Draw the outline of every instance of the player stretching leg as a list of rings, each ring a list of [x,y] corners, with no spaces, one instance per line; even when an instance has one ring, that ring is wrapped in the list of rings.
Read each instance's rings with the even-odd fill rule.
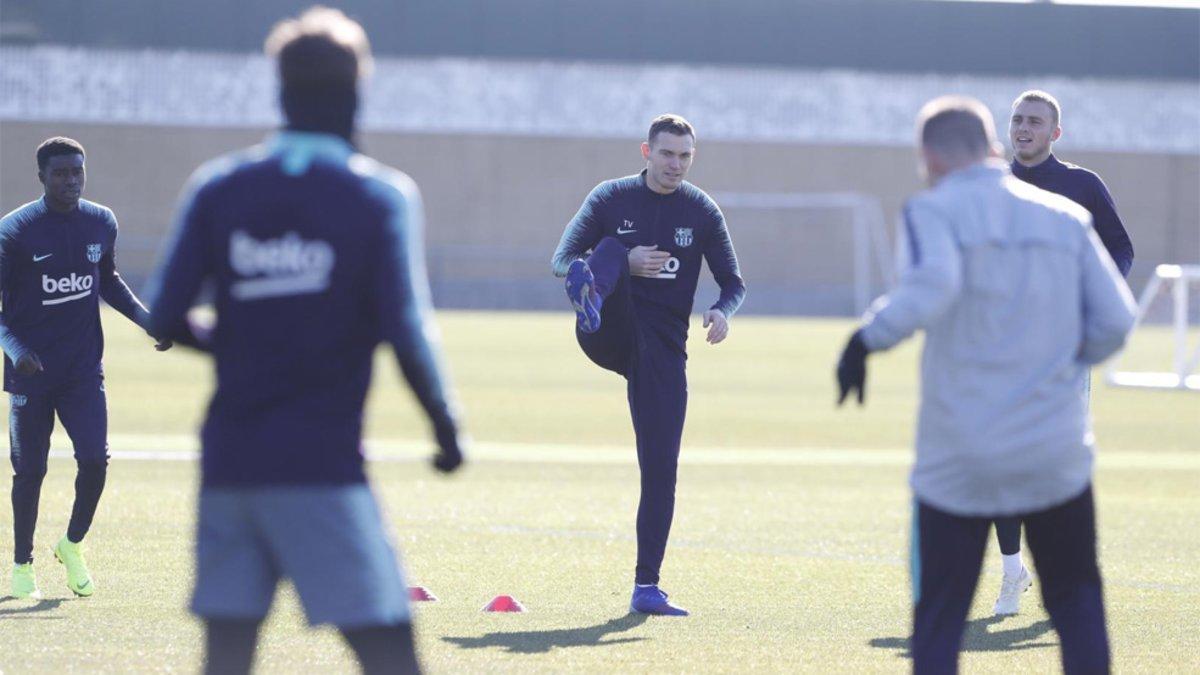
[[[1013,103],[1009,126],[1009,139],[1014,153],[1010,168],[1014,176],[1045,190],[1064,196],[1087,209],[1092,216],[1094,229],[1123,276],[1128,276],[1134,256],[1131,240],[1115,208],[1114,201],[1102,179],[1092,171],[1058,160],[1052,153],[1052,144],[1061,137],[1061,107],[1054,97],[1044,91],[1030,90],[1019,95]],[[1018,614],[1021,594],[1032,585],[1033,579],[1020,558],[1021,523],[1017,518],[1005,518],[996,520],[995,527],[1003,563],[1002,586],[993,610],[997,616]],[[1090,374],[1086,386],[1090,392]]]
[[[206,621],[206,670],[217,674],[250,670],[259,630],[281,578],[292,580],[310,623],[336,625],[367,673],[418,671],[406,585],[377,503],[364,475],[361,445],[363,411],[376,345],[382,340],[392,345],[406,378],[431,421],[439,448],[435,468],[450,472],[462,462],[454,408],[441,367],[422,249],[422,217],[417,187],[407,176],[357,153],[352,144],[360,76],[370,65],[369,45],[362,27],[337,10],[317,8],[275,26],[265,46],[278,63],[287,128],[257,147],[204,165],[192,181],[163,265],[157,272],[151,324],[185,343],[208,348],[215,357],[217,385],[202,432],[202,472],[197,541],[197,577],[191,608]],[[207,344],[192,332],[186,315],[206,281],[215,291],[216,325]]]
[[[0,342],[5,354],[4,388],[10,395],[10,455],[14,472],[12,494],[15,565],[12,578],[12,594],[17,598],[40,597],[33,570],[33,540],[55,413],[72,441],[77,467],[74,504],[66,534],[53,546],[54,556],[66,566],[68,588],[78,596],[90,596],[96,591],[80,545],[89,529],[105,484],[108,458],[106,397],[102,364],[103,338],[99,310],[99,298],[145,329],[149,314],[119,275],[114,261],[118,225],[111,209],[81,198],[86,182],[85,153],[79,142],[61,137],[46,140],[37,150],[38,177],[44,188],[44,196],[13,211],[0,220],[0,286],[3,298],[0,313]],[[155,345],[160,351],[171,347],[168,341]]]
[[[690,123],[677,115],[656,117],[640,150],[647,167],[639,174],[604,182],[593,190],[564,233],[552,260],[555,275],[566,276],[566,291],[577,315],[577,338],[586,355],[598,365],[626,377],[642,484],[637,517],[638,554],[631,608],[641,613],[684,616],[688,612],[671,603],[657,585],[673,516],[678,458],[687,400],[685,365],[688,323],[703,257],[721,289],[719,300],[703,314],[709,344],[721,343],[729,332],[728,322],[744,298],[745,288],[725,221],[716,203],[701,190],[684,180],[695,155],[695,135]]]

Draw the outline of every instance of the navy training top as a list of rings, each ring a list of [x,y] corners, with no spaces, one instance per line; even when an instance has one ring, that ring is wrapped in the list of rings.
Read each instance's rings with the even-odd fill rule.
[[[631,289],[634,302],[641,309],[657,309],[678,320],[685,331],[693,304],[703,258],[720,288],[720,298],[711,306],[729,318],[740,308],[746,292],[734,249],[723,215],[714,200],[687,180],[670,194],[659,194],[646,186],[644,170],[638,174],[603,182],[591,191],[578,212],[565,229],[552,260],[554,275],[564,277],[571,262],[581,257],[606,237],[615,237],[628,248],[658,245],[658,250],[671,253],[671,257],[656,277],[633,276]]]
[[[99,311],[99,298],[145,329],[149,315],[116,270],[115,254],[118,226],[112,210],[100,204],[81,199],[72,211],[63,214],[46,206],[45,197],[21,206],[0,219],[0,344],[5,354],[4,391],[23,395],[50,391],[61,384],[102,374],[103,335]],[[43,364],[43,371],[28,376],[17,373],[14,363],[31,350]]]
[[[436,328],[429,316],[429,291],[424,262],[420,198],[416,186],[406,175],[355,152],[347,142],[331,134],[281,132],[264,144],[209,162],[195,173],[181,205],[177,226],[152,284],[151,327],[186,344],[208,350],[215,356],[216,386],[202,430],[202,486],[209,487],[359,483],[365,481],[361,444],[363,413],[375,347],[383,340],[391,344],[404,374],[439,436],[457,433],[453,401],[443,381]],[[216,325],[205,342],[197,341],[186,316],[206,282],[215,293]]]
[[[1032,167],[1027,167],[1014,159],[1011,163],[1012,174],[1018,178],[1037,187],[1066,197],[1088,210],[1092,214],[1094,228],[1122,276],[1127,277],[1133,263],[1134,253],[1132,242],[1115,208],[1114,201],[1102,179],[1094,172],[1076,165],[1059,161],[1052,153],[1044,162]]]

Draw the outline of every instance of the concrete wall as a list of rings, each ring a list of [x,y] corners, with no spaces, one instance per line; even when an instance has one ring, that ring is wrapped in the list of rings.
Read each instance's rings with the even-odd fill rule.
[[[411,174],[419,183],[426,201],[428,249],[436,303],[450,307],[555,308],[562,304],[559,284],[549,276],[548,259],[565,225],[589,190],[600,180],[640,170],[637,140],[503,136],[368,134],[363,140],[364,151]],[[217,129],[5,122],[0,127],[0,210],[8,211],[40,195],[33,152],[39,141],[58,133],[78,138],[88,150],[89,181],[86,196],[114,208],[122,225],[121,269],[136,282],[149,270],[185,179],[199,163],[221,153],[259,141],[266,129]],[[878,197],[890,221],[908,194],[919,188],[913,151],[903,148],[702,141],[690,179],[709,192],[859,192]],[[751,294],[745,310],[762,313],[846,313],[851,311],[845,214],[793,213],[794,218],[826,221],[812,228],[780,228],[769,214],[726,209]],[[1200,158],[1194,156],[1081,152],[1062,157],[1098,171],[1107,180],[1138,251],[1130,283],[1138,290],[1158,262],[1200,263]]]

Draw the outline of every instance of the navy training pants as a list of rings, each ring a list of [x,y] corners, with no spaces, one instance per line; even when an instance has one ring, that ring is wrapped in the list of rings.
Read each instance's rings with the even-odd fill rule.
[[[596,247],[587,261],[593,272],[597,292],[604,298],[599,331],[589,334],[577,330],[577,339],[584,352],[593,362],[626,378],[628,399],[635,433],[641,482],[637,522],[638,552],[634,583],[657,584],[673,518],[678,460],[687,402],[686,361],[686,324],[681,331],[676,318],[651,311],[640,312],[633,304],[627,250],[616,238],[605,238]]]
[[[76,543],[82,540],[90,528],[105,482],[108,457],[106,396],[102,376],[98,374],[94,377],[83,378],[43,392],[28,394],[10,394],[10,459],[13,469],[12,499],[14,534],[14,563],[21,564],[32,561],[32,550],[42,483],[46,473],[51,434],[56,412],[72,442],[77,466],[74,504],[68,529],[68,538]]]
[[[1062,505],[1020,516],[1038,576],[1044,604],[1060,638],[1063,668],[1066,675],[1109,672],[1110,656],[1096,548],[1095,511],[1091,487]],[[917,501],[913,537],[914,618],[912,644],[914,673],[955,673],[966,621],[982,565],[992,518],[955,516]]]

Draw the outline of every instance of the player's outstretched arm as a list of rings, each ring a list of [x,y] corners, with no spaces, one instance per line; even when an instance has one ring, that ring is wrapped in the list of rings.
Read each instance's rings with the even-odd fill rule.
[[[935,206],[914,201],[905,206],[904,214],[910,265],[893,291],[875,301],[862,322],[862,340],[869,352],[889,349],[934,321],[952,304],[961,290],[962,276],[962,261],[949,221]]]
[[[558,277],[565,277],[571,263],[582,256],[600,241],[603,231],[598,212],[608,193],[607,184],[601,184],[592,190],[577,213],[564,230],[551,261],[553,273]]]
[[[161,342],[172,341],[204,351],[210,350],[207,338],[193,331],[188,314],[208,273],[202,237],[204,222],[202,169],[190,182],[178,212],[177,220],[167,244],[164,254],[151,278],[147,295],[150,300],[149,320],[145,330]]]
[[[953,302],[961,288],[961,258],[948,221],[933,207],[911,202],[905,207],[904,215],[910,264],[896,289],[875,301],[864,318],[861,328],[852,335],[842,352],[835,371],[839,389],[838,402],[839,407],[849,395],[856,392],[859,405],[865,404],[866,360],[870,352],[889,349],[931,323]]]
[[[424,258],[420,198],[414,185],[405,184],[390,195],[392,203],[390,220],[383,229],[383,240],[378,248],[374,292],[384,340],[392,345],[404,376],[431,422],[438,448],[432,465],[441,472],[452,472],[463,463],[465,441],[459,429],[457,403],[449,387],[441,352],[437,327],[432,318],[430,293]]]
[[[104,301],[128,319],[149,332],[150,316],[148,311],[116,270],[115,257],[115,244],[116,238],[114,231],[113,244],[108,252],[104,254],[99,263],[100,295]],[[164,352],[172,346],[172,340],[156,338],[155,349]]]

